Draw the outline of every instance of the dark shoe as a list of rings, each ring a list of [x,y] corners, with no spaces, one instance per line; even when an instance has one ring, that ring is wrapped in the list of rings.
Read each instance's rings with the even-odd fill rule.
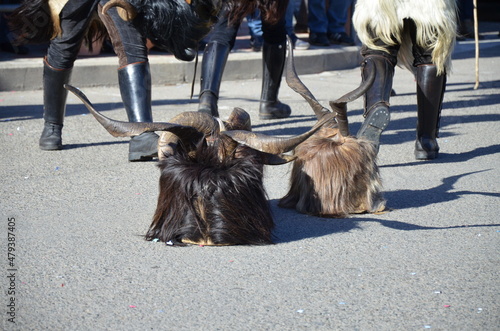
[[[349,46],[353,46],[355,45],[354,40],[350,37],[344,32],[339,32],[341,33],[333,33],[328,35],[329,42],[332,44],[344,45]]]
[[[279,101],[261,101],[260,105],[259,114],[259,118],[263,120],[276,119],[285,118],[289,117],[291,113],[291,109],[288,105],[284,104]]]
[[[415,145],[415,149],[414,153],[417,160],[427,160],[434,159],[438,157],[439,147],[436,139],[427,138],[421,137],[416,140]]]
[[[146,132],[131,138],[129,145],[129,162],[144,161],[149,161],[158,156],[158,141],[159,137],[156,133],[152,132]]]
[[[310,45],[319,46],[330,46],[330,43],[327,37],[326,33],[310,33],[309,38],[309,43]]]
[[[63,125],[56,124],[45,122],[43,130],[39,141],[39,145],[42,150],[61,150],[63,146],[62,143],[62,129]]]

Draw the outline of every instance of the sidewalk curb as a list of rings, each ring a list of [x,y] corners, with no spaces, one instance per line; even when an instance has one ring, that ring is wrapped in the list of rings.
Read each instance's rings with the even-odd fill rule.
[[[359,46],[343,47],[320,48],[294,51],[297,74],[311,74],[320,72],[353,68],[360,64]],[[41,57],[34,58],[17,58],[6,61],[0,61],[0,91],[9,91],[13,90],[20,91],[42,89],[42,80],[43,66]],[[117,86],[117,68],[118,64],[116,56],[100,56],[78,59],[75,63],[72,76],[72,84],[80,87]],[[192,81],[196,62],[182,62],[169,55],[151,55],[149,59],[151,67],[153,85],[168,85],[184,83],[188,83]],[[230,54],[225,68],[223,80],[236,80],[260,78],[262,74],[262,56],[260,52],[242,51],[235,51]],[[202,56],[198,58],[197,79],[199,81]]]

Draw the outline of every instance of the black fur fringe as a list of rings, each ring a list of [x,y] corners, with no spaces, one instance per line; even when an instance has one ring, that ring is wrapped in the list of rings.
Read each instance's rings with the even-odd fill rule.
[[[161,172],[158,205],[151,225],[145,237],[148,241],[157,238],[165,242],[171,241],[178,244],[183,241],[198,242],[203,241],[218,245],[248,244],[253,245],[271,244],[274,224],[263,183],[263,166],[256,155],[250,153],[242,158],[227,157],[220,161],[218,155],[218,146],[208,146],[200,144],[196,152],[188,154],[182,151],[161,161],[159,165]]]

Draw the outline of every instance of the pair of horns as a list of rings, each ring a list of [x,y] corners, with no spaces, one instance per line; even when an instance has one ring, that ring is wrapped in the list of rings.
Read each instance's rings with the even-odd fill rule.
[[[127,137],[139,135],[144,132],[163,131],[167,131],[176,135],[180,140],[187,141],[196,141],[205,136],[221,133],[229,137],[234,141],[248,146],[254,149],[267,154],[278,155],[290,151],[313,134],[324,125],[334,121],[334,114],[329,114],[329,116],[324,116],[308,131],[300,135],[287,138],[255,133],[247,130],[249,127],[249,115],[243,110],[237,107],[230,117],[232,120],[232,126],[241,130],[233,130],[220,132],[219,121],[208,114],[201,112],[185,112],[175,117],[175,123],[159,122],[126,122],[113,120],[99,113],[81,90],[65,83],[64,87],[78,97],[101,125],[114,137]],[[293,160],[283,156],[284,163]]]
[[[318,119],[318,120],[327,114],[331,113],[327,108],[323,107],[309,90],[303,83],[298,76],[296,72],[293,54],[293,47],[290,37],[288,37],[288,50],[289,54],[286,61],[286,81],[289,87],[303,97],[310,105]],[[336,120],[338,124],[340,132],[343,136],[348,136],[349,134],[347,114],[347,103],[355,100],[361,96],[372,86],[375,79],[375,71],[371,71],[368,77],[361,84],[358,88],[329,103],[335,114]],[[365,60],[370,62],[370,59]]]

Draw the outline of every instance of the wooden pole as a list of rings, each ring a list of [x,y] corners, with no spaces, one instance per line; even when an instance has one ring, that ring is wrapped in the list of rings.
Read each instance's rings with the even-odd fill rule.
[[[476,79],[475,82],[474,89],[478,89],[479,85],[479,37],[478,28],[477,7],[477,0],[473,0],[474,12],[473,11],[474,17],[474,27],[475,47],[475,75]]]

